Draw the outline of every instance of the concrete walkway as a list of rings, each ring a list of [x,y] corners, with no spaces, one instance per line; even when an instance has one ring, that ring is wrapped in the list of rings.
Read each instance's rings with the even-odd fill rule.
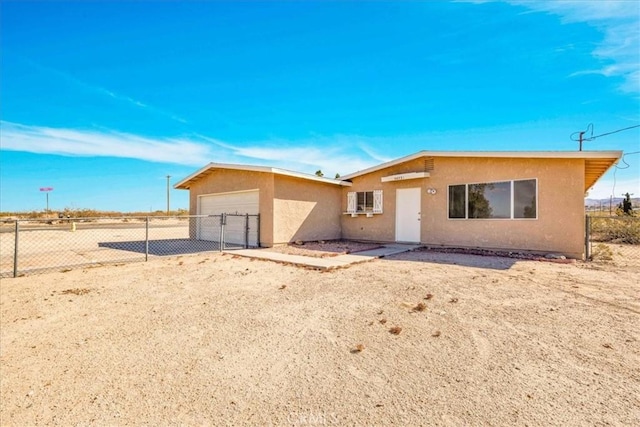
[[[375,259],[410,251],[420,247],[419,245],[399,244],[389,244],[380,248],[354,253],[322,258],[272,252],[262,249],[244,249],[225,251],[227,253],[240,256],[302,266],[323,270],[344,267],[359,263],[370,261]]]

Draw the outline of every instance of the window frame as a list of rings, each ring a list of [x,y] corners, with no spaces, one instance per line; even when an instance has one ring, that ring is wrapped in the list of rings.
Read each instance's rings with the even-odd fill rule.
[[[447,185],[447,219],[452,221],[469,220],[490,220],[499,221],[526,220],[530,221],[539,219],[539,182],[538,178],[519,178],[517,179],[508,179],[489,181],[453,184]],[[483,184],[503,183],[508,182],[510,186],[510,216],[507,218],[469,218],[469,186]],[[530,218],[524,217],[515,217],[515,183],[523,181],[535,181],[535,216]],[[455,218],[450,216],[451,208],[451,200],[450,196],[452,187],[458,187],[460,186],[464,186],[464,217]]]
[[[365,191],[351,191],[347,193],[347,209],[346,214],[356,215],[365,215],[369,216],[375,214],[383,214],[383,190],[367,190]],[[367,196],[369,192],[371,199],[369,209],[367,206],[368,198]],[[358,203],[360,194],[362,195],[364,203]],[[364,205],[364,210],[359,210],[360,205]]]

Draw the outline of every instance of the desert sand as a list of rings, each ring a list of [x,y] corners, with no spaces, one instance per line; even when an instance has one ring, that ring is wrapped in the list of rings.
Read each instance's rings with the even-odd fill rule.
[[[484,256],[417,251],[326,272],[215,253],[158,258],[151,261],[82,269],[1,280],[0,292],[0,425],[423,425],[633,425],[640,421],[640,267],[600,263],[557,263]]]

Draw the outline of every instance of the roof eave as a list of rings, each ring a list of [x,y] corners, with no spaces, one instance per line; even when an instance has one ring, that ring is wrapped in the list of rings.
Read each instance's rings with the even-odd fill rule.
[[[183,189],[188,190],[190,187],[190,183],[209,171],[217,169],[236,170],[266,173],[270,173],[318,182],[334,185],[347,186],[351,186],[352,183],[342,180],[340,180],[301,173],[284,169],[262,166],[245,165],[237,164],[230,164],[214,163],[212,162],[183,179],[174,185],[174,189]]]
[[[622,151],[428,151],[425,150],[397,159],[374,166],[366,169],[342,176],[341,179],[347,180],[370,173],[410,161],[423,157],[453,157],[502,158],[573,158],[578,159],[601,158],[609,158],[617,160],[622,156]]]

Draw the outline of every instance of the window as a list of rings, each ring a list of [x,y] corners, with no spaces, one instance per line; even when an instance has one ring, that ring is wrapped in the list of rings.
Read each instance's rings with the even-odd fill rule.
[[[449,186],[449,218],[465,218],[466,216],[465,204],[466,192],[466,186],[464,185]]]
[[[357,212],[373,212],[373,190],[368,192],[357,192]]]
[[[514,181],[513,201],[514,207],[514,218],[537,218],[537,191],[536,180],[532,179],[526,180]]]
[[[382,190],[372,190],[374,191],[358,192],[349,192],[347,195],[347,213],[382,213]]]
[[[537,180],[532,178],[527,180],[518,180],[484,183],[453,185],[449,187],[449,195],[448,218],[453,219],[537,219]]]

